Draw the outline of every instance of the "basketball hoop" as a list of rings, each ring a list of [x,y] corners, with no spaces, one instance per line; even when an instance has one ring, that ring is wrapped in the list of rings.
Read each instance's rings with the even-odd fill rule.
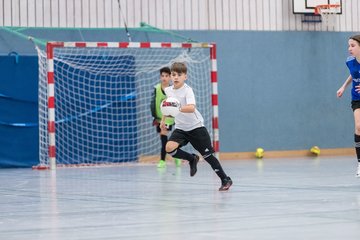
[[[324,22],[326,26],[335,28],[336,18],[337,14],[340,14],[341,12],[341,5],[339,4],[325,4],[323,5],[318,5],[315,7],[314,14],[317,15],[321,15],[322,22]]]

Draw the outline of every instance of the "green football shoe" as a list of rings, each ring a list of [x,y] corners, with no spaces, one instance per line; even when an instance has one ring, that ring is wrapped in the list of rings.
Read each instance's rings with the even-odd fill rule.
[[[165,168],[166,167],[166,163],[165,160],[160,160],[158,164],[157,165],[158,168]]]
[[[180,167],[182,163],[182,160],[177,158],[174,158],[175,163],[176,167]]]

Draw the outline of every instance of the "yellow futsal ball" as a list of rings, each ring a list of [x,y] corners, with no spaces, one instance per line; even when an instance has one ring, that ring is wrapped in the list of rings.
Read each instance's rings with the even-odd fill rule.
[[[264,154],[264,149],[262,148],[257,148],[255,154],[256,158],[263,158]]]
[[[320,155],[320,148],[317,146],[313,146],[310,150],[311,153],[316,155]]]

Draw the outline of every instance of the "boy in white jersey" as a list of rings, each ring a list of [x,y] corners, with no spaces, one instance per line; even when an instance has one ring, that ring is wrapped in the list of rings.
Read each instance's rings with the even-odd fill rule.
[[[179,100],[181,104],[180,113],[175,118],[175,128],[166,145],[166,152],[176,158],[188,160],[190,165],[190,176],[194,176],[197,171],[197,164],[200,158],[195,154],[191,154],[180,149],[183,146],[190,142],[192,146],[196,149],[211,166],[212,168],[221,180],[221,186],[218,191],[225,191],[229,189],[232,184],[232,181],[230,177],[226,175],[218,159],[213,155],[214,151],[209,134],[203,123],[203,118],[199,111],[196,108],[196,103],[194,94],[192,88],[185,83],[187,76],[187,68],[184,63],[176,62],[171,67],[171,74],[173,82],[173,85],[165,89],[165,93],[167,97],[173,97]],[[165,116],[163,116],[160,126],[165,129]]]

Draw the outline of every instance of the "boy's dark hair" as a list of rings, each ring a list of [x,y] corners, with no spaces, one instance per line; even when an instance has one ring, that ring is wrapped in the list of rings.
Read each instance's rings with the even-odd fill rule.
[[[171,68],[171,72],[175,72],[179,74],[182,73],[187,74],[187,67],[185,63],[180,62],[176,62],[172,64]]]
[[[166,73],[170,75],[171,73],[170,68],[168,67],[164,67],[160,69],[160,76],[162,73]]]
[[[360,44],[360,35],[354,35],[349,38],[350,39],[354,40]]]

